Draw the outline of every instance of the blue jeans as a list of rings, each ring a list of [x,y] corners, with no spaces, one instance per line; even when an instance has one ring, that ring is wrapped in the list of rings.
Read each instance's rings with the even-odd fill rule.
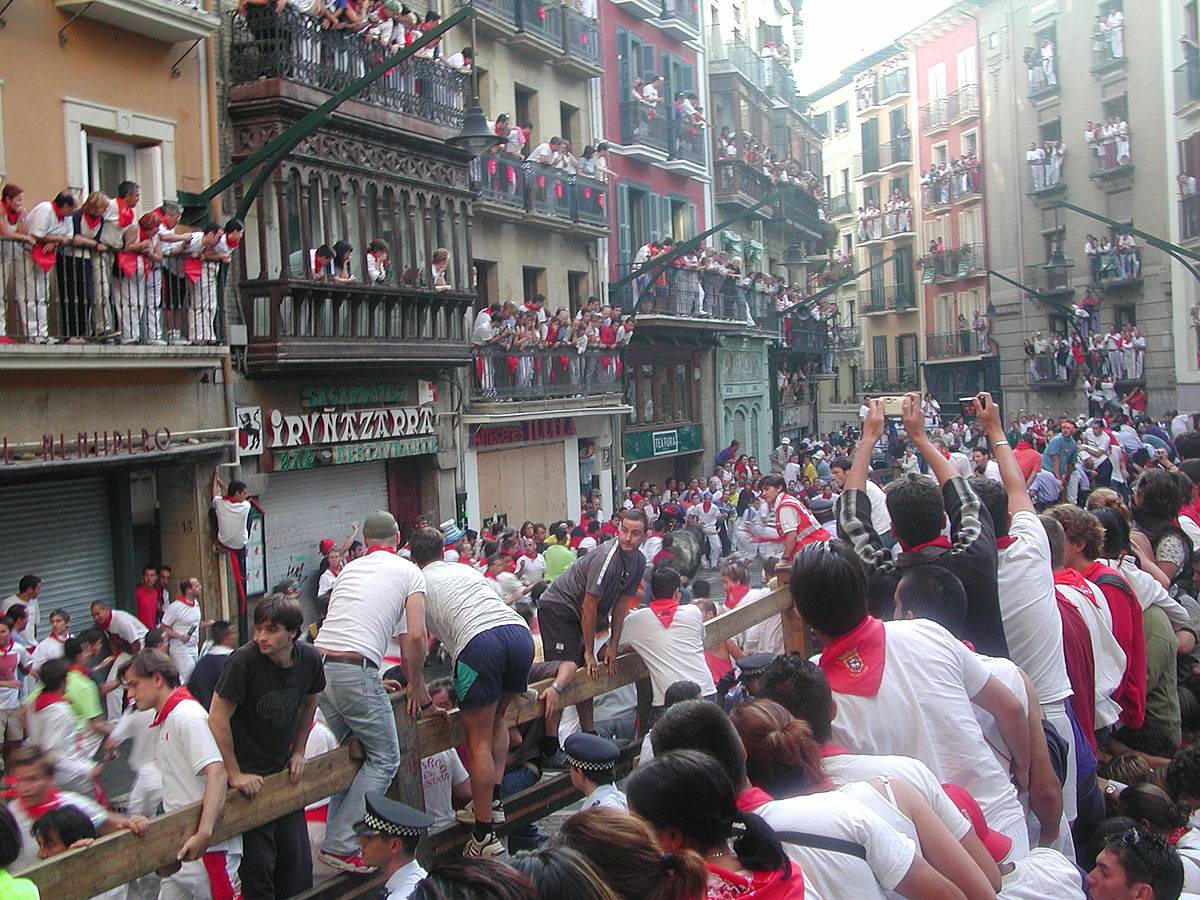
[[[333,795],[330,801],[327,831],[321,850],[340,855],[352,855],[360,850],[351,826],[365,816],[365,793],[387,791],[400,765],[399,742],[391,703],[376,669],[327,659],[325,663],[326,687],[319,700],[319,705],[329,727],[341,743],[351,736],[359,740],[365,759],[350,787],[344,792]]]

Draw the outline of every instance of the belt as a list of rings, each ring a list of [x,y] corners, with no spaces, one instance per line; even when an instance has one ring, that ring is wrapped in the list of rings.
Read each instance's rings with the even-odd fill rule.
[[[356,652],[350,651],[339,651],[321,650],[321,655],[324,662],[334,662],[347,664],[365,668],[378,669],[378,665],[373,661]]]

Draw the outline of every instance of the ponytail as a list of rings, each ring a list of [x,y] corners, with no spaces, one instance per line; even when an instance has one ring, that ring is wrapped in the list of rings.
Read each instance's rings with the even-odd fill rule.
[[[778,799],[815,790],[826,782],[821,747],[808,723],[795,718],[780,704],[763,697],[735,707],[730,717],[745,747],[747,775],[751,783]]]
[[[665,882],[659,890],[649,889],[645,896],[661,898],[661,900],[693,900],[706,895],[708,876],[708,870],[703,858],[697,852],[681,849],[673,853],[663,852],[661,859],[665,877]]]
[[[753,871],[773,871],[783,869],[787,875],[791,875],[791,863],[779,838],[763,818],[755,813],[738,811],[734,817],[734,822],[740,824],[743,828],[734,830],[733,850],[742,866]]]

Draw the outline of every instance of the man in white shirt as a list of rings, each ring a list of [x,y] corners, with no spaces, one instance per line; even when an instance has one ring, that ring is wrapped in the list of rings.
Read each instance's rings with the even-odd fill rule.
[[[130,708],[125,711],[105,740],[104,747],[106,754],[115,754],[116,748],[126,741],[132,742],[128,758],[128,767],[136,774],[127,803],[127,808],[130,813],[149,817],[155,815],[162,800],[162,781],[156,753],[157,734],[149,728],[155,717],[155,711]]]
[[[1046,186],[1044,162],[1045,162],[1045,151],[1035,143],[1030,145],[1030,149],[1026,152],[1026,161],[1030,166],[1033,182],[1033,190],[1039,190]]]
[[[262,513],[262,509],[258,502],[250,498],[246,484],[239,480],[232,480],[224,491],[218,472],[214,470],[211,488],[213,510],[216,518],[217,544],[228,553],[230,567],[239,597],[239,609],[244,611],[246,596],[246,548],[249,538],[248,520],[252,508]]]
[[[661,565],[654,569],[650,582],[653,599],[648,606],[630,612],[626,618],[621,637],[622,647],[634,650],[645,664],[650,673],[652,693],[651,724],[663,710],[667,688],[679,681],[692,681],[700,687],[701,696],[707,700],[716,696],[716,688],[704,656],[705,624],[699,608],[692,605],[680,606],[680,574],[671,566]]]
[[[387,878],[379,893],[381,900],[407,900],[417,885],[428,873],[417,861],[415,856],[418,843],[429,828],[435,824],[431,816],[373,791],[365,797],[365,816],[353,826],[365,862]]]
[[[424,804],[426,812],[434,818],[433,826],[438,828],[456,822],[455,806],[467,803],[471,793],[470,777],[456,749],[451,748],[421,759],[421,764]]]
[[[142,650],[148,629],[137,617],[122,610],[113,610],[106,602],[96,601],[91,604],[90,611],[96,625],[106,636],[110,645],[110,653],[115,657],[105,684],[101,689],[101,696],[106,697],[107,718],[114,720],[119,717],[124,705],[124,690],[118,678],[119,669]]]
[[[180,581],[180,596],[169,604],[163,612],[161,627],[165,638],[169,641],[167,651],[177,668],[181,682],[186,683],[196,664],[198,654],[201,617],[199,603],[202,587],[198,578],[190,577]]]
[[[701,529],[708,543],[707,559],[710,568],[716,568],[720,561],[721,553],[721,544],[718,532],[717,525],[722,516],[720,508],[712,502],[712,495],[710,491],[704,491],[701,496],[701,502],[687,509],[687,516],[695,519],[697,524]]]
[[[198,803],[201,811],[194,831],[180,847],[178,858],[182,866],[160,884],[161,900],[181,900],[209,896],[231,896],[243,845],[240,836],[209,846],[226,797],[228,779],[222,755],[208,724],[208,714],[181,685],[173,661],[159,650],[140,652],[126,671],[125,678],[130,695],[139,710],[152,710],[156,713],[150,727],[157,730],[157,759],[162,779],[162,802],[166,813]]]
[[[580,811],[601,807],[627,811],[628,805],[625,796],[615,785],[615,765],[620,755],[620,749],[614,742],[594,734],[576,731],[564,740],[563,749],[568,764],[572,786],[585,796]]]
[[[508,745],[508,733],[504,718],[509,704],[528,689],[528,676],[535,650],[528,623],[505,603],[482,575],[471,567],[442,561],[443,540],[440,531],[429,527],[417,529],[408,542],[413,559],[424,579],[427,626],[440,639],[451,658],[460,714],[466,734],[467,752],[466,768],[470,776],[472,797],[469,817],[475,828],[464,852],[469,856],[496,856],[505,851],[493,828],[505,820],[500,794]],[[479,810],[489,810],[486,819]]]
[[[560,159],[560,151],[562,144],[562,139],[556,136],[538,144],[528,156],[528,161],[548,165],[556,165]]]
[[[366,872],[353,835],[352,824],[362,818],[365,793],[386,790],[400,765],[399,746],[392,706],[378,672],[392,636],[403,633],[407,677],[407,702],[409,714],[415,717],[434,708],[422,675],[427,648],[425,614],[425,580],[417,566],[397,554],[399,527],[393,515],[381,510],[366,518],[362,531],[367,553],[346,565],[331,590],[327,615],[315,643],[324,660],[326,687],[319,704],[329,726],[342,741],[352,735],[362,747],[365,759],[350,788],[331,799],[329,823],[319,859],[337,869],[361,874]]]
[[[865,491],[871,502],[872,527],[880,537],[885,547],[893,546],[894,542],[891,532],[891,517],[887,510],[885,492],[876,482],[868,478],[866,482]],[[845,456],[839,456],[831,462],[830,467],[832,478],[839,489],[844,489],[847,475],[851,466],[851,460]],[[834,506],[836,520],[841,499],[840,493]]]
[[[650,733],[655,759],[675,750],[699,750],[717,761],[734,782],[739,810],[759,814],[775,831],[798,831],[858,843],[866,850],[866,858],[794,844],[784,844],[787,854],[802,866],[806,885],[821,897],[881,900],[890,892],[908,898],[954,896],[954,888],[922,858],[913,840],[898,832],[860,801],[836,791],[773,801],[767,793],[751,785],[746,775],[745,748],[729,717],[715,704],[697,700],[678,703],[665,712]]]
[[[79,724],[63,693],[69,664],[63,658],[47,662],[42,668],[41,675],[42,691],[33,702],[28,713],[28,735],[30,743],[45,753],[52,754],[55,760],[54,775],[55,782],[60,788],[91,796],[96,789],[92,777],[92,764],[83,751]]]
[[[32,656],[28,649],[16,643],[11,635],[12,621],[6,616],[0,618],[0,739],[3,743],[3,757],[7,765],[12,753],[17,749],[24,738],[24,727],[21,710],[21,698],[22,678],[32,669]]]
[[[51,634],[38,643],[31,656],[30,669],[31,674],[36,677],[41,666],[50,659],[61,658],[64,654],[66,641],[72,636],[69,625],[69,615],[65,610],[55,609],[50,615]]]
[[[74,236],[73,216],[77,205],[75,197],[70,192],[60,192],[53,201],[38,203],[27,215],[25,232],[36,240],[31,252],[32,264],[29,277],[24,280],[27,287],[32,279],[32,297],[26,295],[21,316],[27,339],[44,344],[49,340],[49,272],[54,269],[59,248],[71,242]]]
[[[983,447],[978,447],[972,450],[973,475],[983,477],[997,482],[1001,480],[998,466],[987,449]]]
[[[25,606],[29,622],[20,634],[30,646],[38,644],[37,633],[37,627],[39,620],[39,604],[38,599],[42,586],[41,578],[32,574],[26,574],[19,580],[17,592],[4,599],[0,606],[0,613],[7,614],[12,606],[19,603]]]
[[[837,542],[826,547],[801,550],[792,569],[791,590],[796,608],[822,639],[824,649],[819,660],[836,698],[835,739],[854,752],[908,755],[925,762],[940,780],[961,785],[980,801],[990,826],[1012,838],[1018,857],[1029,851],[1029,841],[1024,814],[1008,772],[1001,770],[989,750],[973,710],[977,705],[994,716],[1013,757],[1015,783],[1027,790],[1030,761],[1028,722],[1019,700],[986,670],[975,655],[939,625],[923,620],[883,622],[869,615],[863,566],[850,546]],[[831,595],[841,599],[837,606],[827,603]]]

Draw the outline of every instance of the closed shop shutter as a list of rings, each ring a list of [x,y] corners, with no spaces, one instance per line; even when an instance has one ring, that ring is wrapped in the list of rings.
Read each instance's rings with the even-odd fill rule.
[[[479,453],[477,459],[481,518],[486,521],[498,515],[507,515],[507,522],[517,528],[526,520],[548,524],[567,516],[577,519],[577,514],[566,510],[565,449],[561,442]]]
[[[69,612],[72,630],[78,634],[92,624],[89,607],[95,599],[113,603],[115,598],[112,547],[107,482],[100,477],[75,480],[51,481],[0,487],[0,599],[15,593],[21,576],[32,573],[43,579],[43,590],[39,600],[39,636],[49,635],[49,613],[58,607]]]
[[[367,516],[376,511],[388,509],[388,501],[385,462],[381,461],[271,474],[268,490],[262,500],[266,515],[265,520],[267,555],[267,590],[288,576],[300,581],[302,599],[310,611],[315,597],[321,559],[318,544],[321,539],[328,538],[341,542],[348,535],[352,522],[363,523]]]

